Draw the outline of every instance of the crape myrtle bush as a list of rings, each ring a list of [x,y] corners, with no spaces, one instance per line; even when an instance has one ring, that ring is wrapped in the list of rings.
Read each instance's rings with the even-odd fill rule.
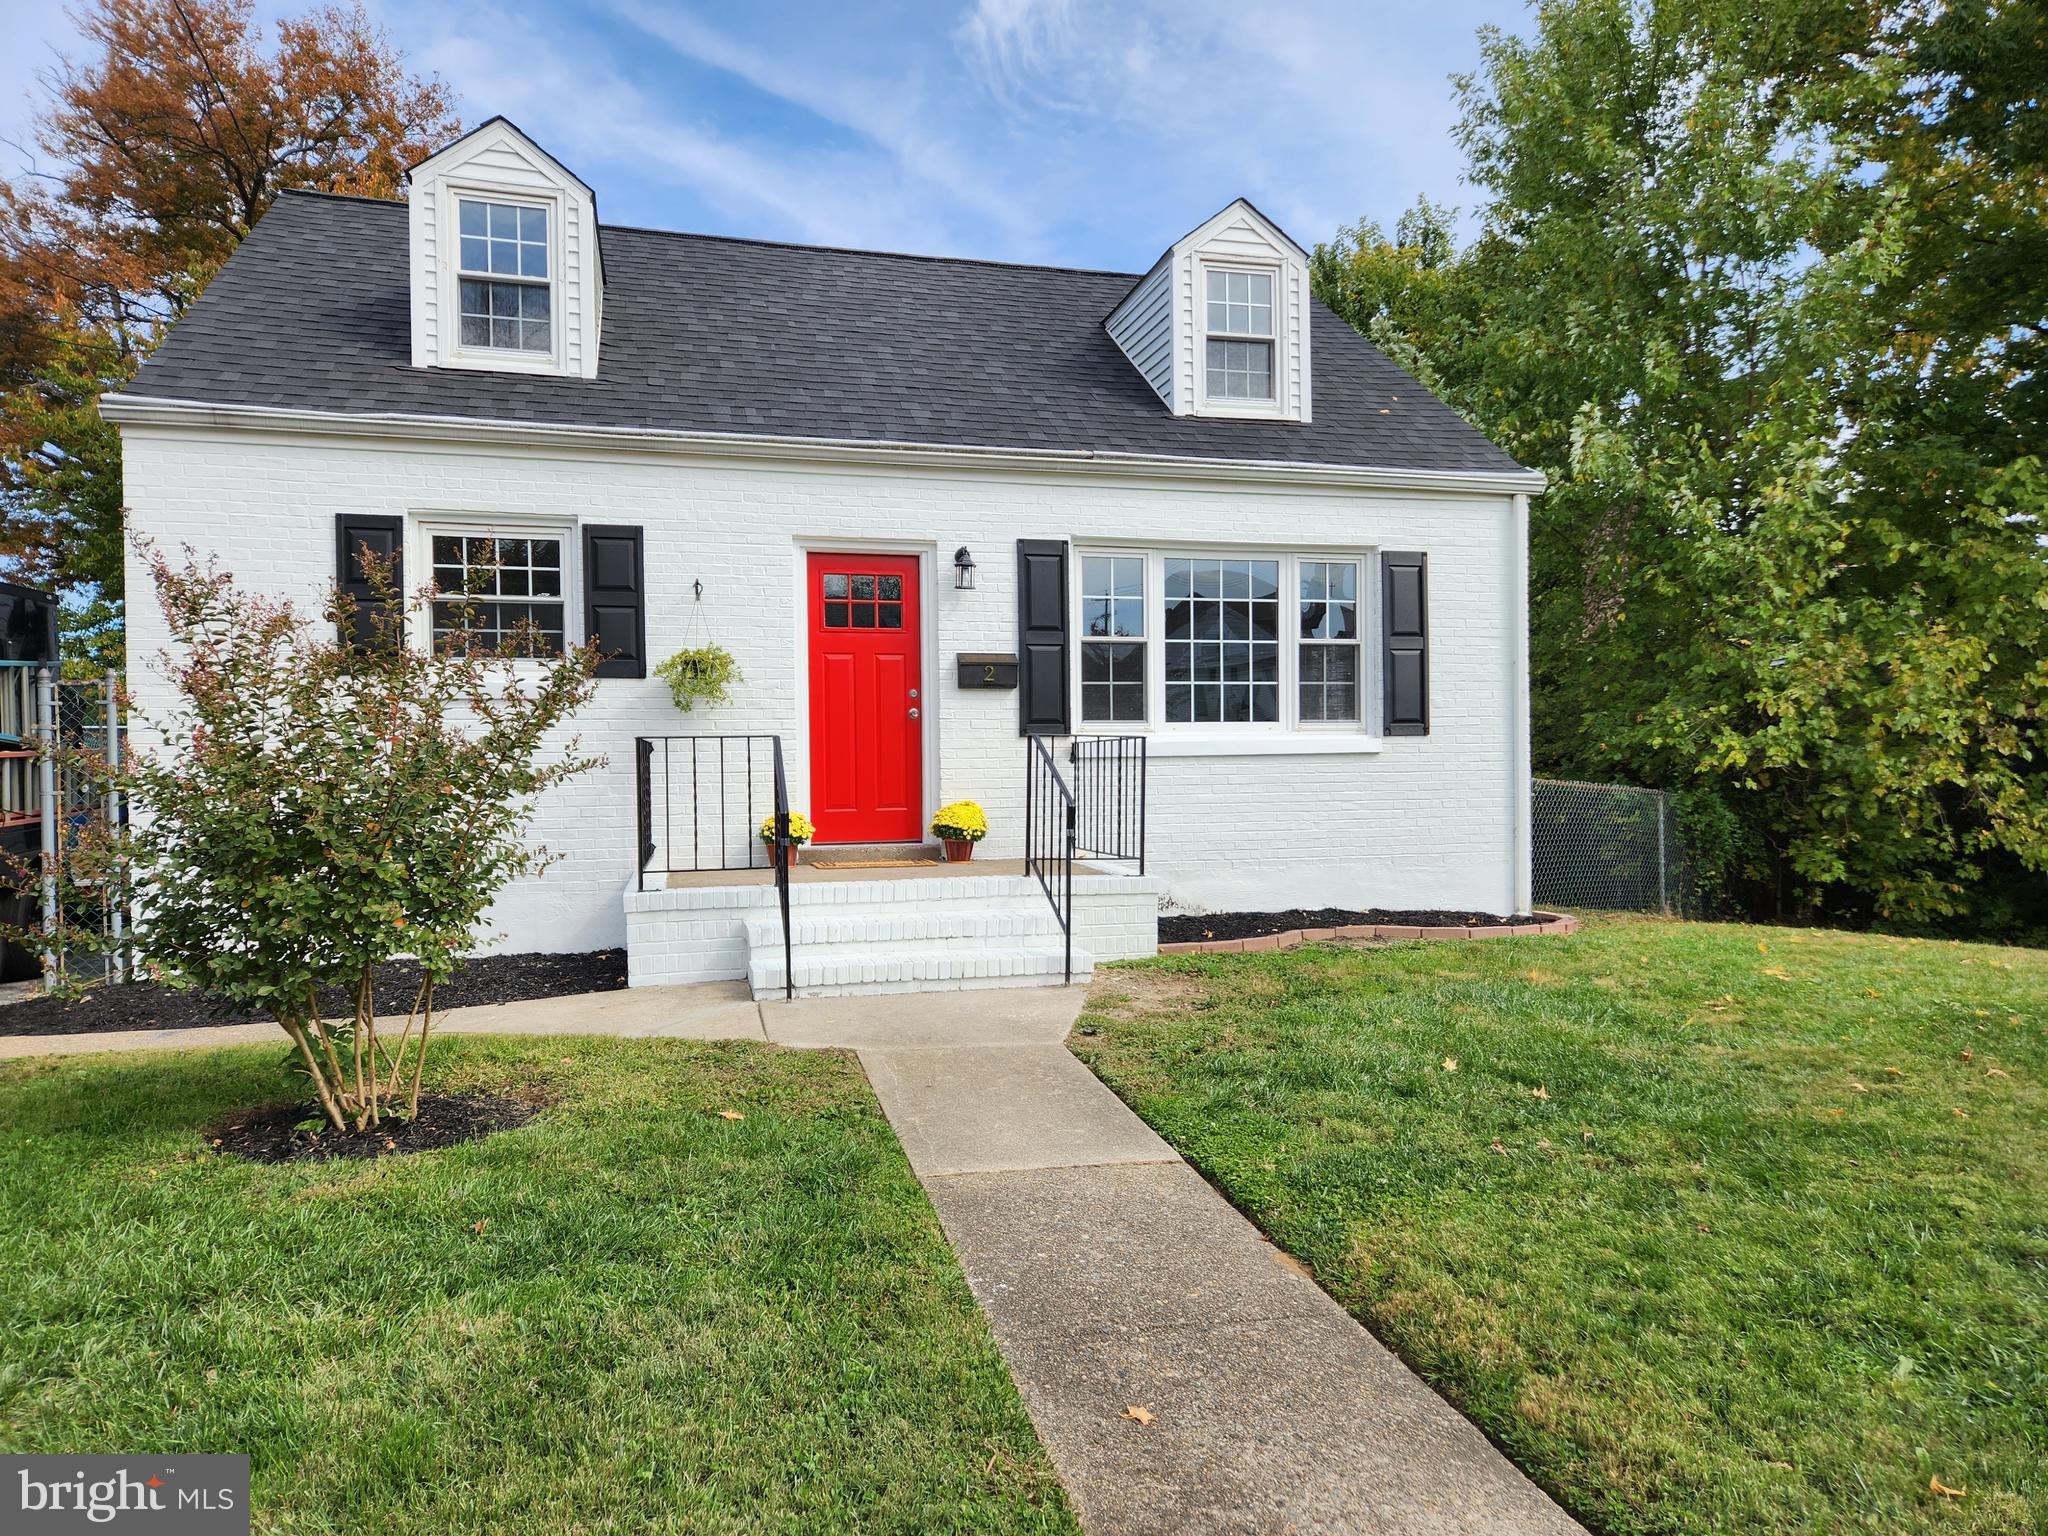
[[[377,1123],[401,1094],[415,1111],[436,986],[476,944],[485,909],[508,880],[540,870],[551,857],[526,837],[536,795],[597,764],[573,741],[551,750],[547,739],[589,698],[597,654],[587,646],[550,657],[533,634],[515,634],[496,650],[457,635],[431,647],[404,643],[408,617],[425,634],[434,590],[398,593],[390,567],[363,552],[372,598],[361,607],[337,589],[320,622],[235,584],[212,564],[145,551],[173,643],[156,664],[175,694],[167,714],[144,722],[156,745],[135,753],[118,778],[138,811],[124,854],[139,960],[169,984],[199,987],[237,1009],[269,1010],[287,1032],[332,1124],[359,1130]],[[372,1003],[374,968],[399,956],[417,957],[426,979],[395,1044],[378,1031]],[[317,999],[339,987],[356,1000],[352,1018],[325,1018]]]

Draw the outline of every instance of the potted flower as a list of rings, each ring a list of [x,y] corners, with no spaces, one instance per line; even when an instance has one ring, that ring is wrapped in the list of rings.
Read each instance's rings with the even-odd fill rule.
[[[947,805],[936,812],[931,823],[931,830],[945,845],[948,861],[955,862],[971,859],[974,844],[986,836],[988,829],[986,814],[978,804],[970,800],[963,800]]]
[[[787,853],[787,863],[793,866],[797,861],[797,849],[810,841],[815,834],[815,827],[802,812],[791,811],[788,816],[788,832],[790,843]],[[772,813],[762,821],[759,831],[760,840],[771,848],[771,868],[774,860],[773,850],[776,836],[775,817]]]

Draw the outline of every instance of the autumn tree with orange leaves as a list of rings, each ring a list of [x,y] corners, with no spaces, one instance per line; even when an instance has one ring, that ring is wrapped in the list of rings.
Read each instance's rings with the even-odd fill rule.
[[[73,599],[69,636],[86,650],[117,651],[121,573],[119,441],[96,413],[98,395],[120,387],[285,188],[301,188],[395,197],[406,167],[459,132],[449,88],[436,78],[417,78],[359,5],[313,9],[264,33],[250,0],[90,0],[75,19],[96,58],[66,61],[43,80],[49,97],[37,124],[36,143],[47,160],[0,179],[0,559],[18,578],[55,587]]]

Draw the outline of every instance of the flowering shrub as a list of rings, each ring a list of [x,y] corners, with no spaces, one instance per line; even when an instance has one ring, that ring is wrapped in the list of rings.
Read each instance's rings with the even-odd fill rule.
[[[240,1010],[269,1010],[288,1035],[329,1119],[338,1129],[374,1126],[409,1078],[409,1112],[416,1112],[435,989],[476,944],[484,913],[504,883],[550,862],[526,837],[536,795],[598,763],[552,735],[589,696],[597,654],[587,646],[549,657],[533,632],[512,637],[501,650],[458,640],[431,648],[405,643],[408,616],[417,633],[428,628],[432,592],[398,593],[388,562],[364,560],[372,598],[362,609],[337,589],[319,625],[284,603],[240,589],[210,564],[177,566],[147,551],[174,648],[158,661],[177,698],[168,715],[144,722],[160,745],[135,754],[120,775],[139,812],[127,852],[139,958],[171,986],[196,986]],[[410,954],[426,975],[394,1050],[377,1030],[372,981],[379,963]],[[352,1017],[324,1018],[319,997],[340,988],[353,1000]]]
[[[792,810],[789,814],[789,835],[792,843],[799,844],[808,843],[815,834],[815,827],[803,813]],[[772,813],[761,822],[759,837],[765,843],[773,843],[775,836],[775,818]]]
[[[978,842],[988,834],[988,824],[985,812],[976,802],[963,800],[947,805],[936,812],[931,823],[931,831],[942,840]]]

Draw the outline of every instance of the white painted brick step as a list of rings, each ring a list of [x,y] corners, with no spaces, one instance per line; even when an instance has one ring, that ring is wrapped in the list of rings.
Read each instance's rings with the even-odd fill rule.
[[[919,942],[890,944],[850,944],[810,947],[795,956],[794,976],[797,993],[805,996],[968,989],[1009,986],[1060,985],[1065,981],[1065,954],[1060,944],[979,944],[969,948],[941,949]],[[773,946],[751,950],[748,979],[756,997],[779,996],[785,987],[779,925]],[[1078,947],[1073,952],[1073,978],[1078,984],[1092,975],[1093,957]]]
[[[991,909],[898,908],[832,912],[826,915],[792,910],[791,939],[797,948],[851,944],[868,945],[915,941],[944,946],[1035,939],[1057,942],[1061,931],[1048,904],[1041,898],[1034,907]],[[759,950],[782,945],[780,915],[751,916],[746,924],[749,947]]]

